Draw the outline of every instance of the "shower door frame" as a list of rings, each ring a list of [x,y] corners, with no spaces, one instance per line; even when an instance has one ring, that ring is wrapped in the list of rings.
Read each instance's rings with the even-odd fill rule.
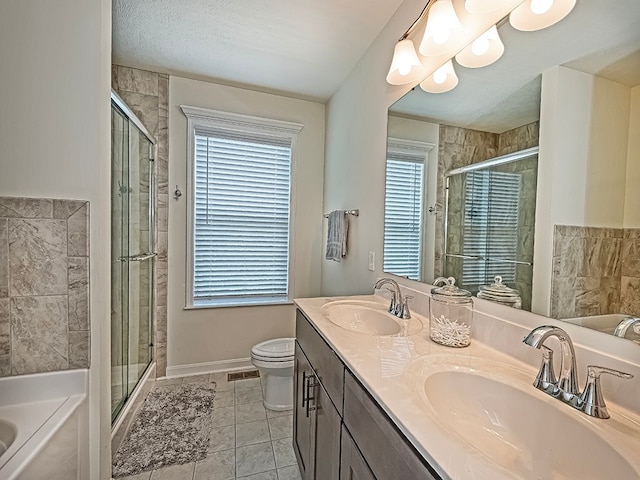
[[[111,94],[111,106],[117,110],[124,118],[129,128],[127,138],[128,149],[127,168],[128,181],[126,194],[130,195],[131,185],[131,165],[132,149],[139,148],[139,144],[134,145],[133,136],[131,132],[131,125],[135,126],[139,132],[149,143],[149,168],[148,179],[149,183],[148,192],[149,197],[148,216],[149,233],[148,244],[148,251],[131,255],[130,247],[131,243],[130,229],[131,199],[127,199],[127,220],[126,224],[127,234],[127,248],[126,255],[112,261],[127,262],[126,277],[130,277],[130,270],[128,266],[131,262],[140,262],[149,261],[149,280],[148,284],[149,292],[149,329],[148,338],[149,352],[148,363],[140,373],[133,386],[130,378],[131,363],[130,350],[130,330],[131,308],[129,298],[127,298],[127,317],[126,334],[124,334],[125,326],[121,325],[123,332],[122,344],[123,358],[126,353],[126,362],[123,363],[123,367],[126,371],[126,377],[122,379],[124,393],[115,412],[111,406],[112,425],[116,424],[121,415],[126,409],[127,404],[142,380],[154,363],[155,357],[154,337],[155,331],[155,280],[156,272],[155,259],[157,255],[156,250],[156,233],[157,235],[155,208],[157,193],[156,189],[155,160],[157,156],[157,141],[136,115],[120,97],[112,89]],[[130,279],[128,278],[126,283],[127,297],[129,297],[131,290]]]

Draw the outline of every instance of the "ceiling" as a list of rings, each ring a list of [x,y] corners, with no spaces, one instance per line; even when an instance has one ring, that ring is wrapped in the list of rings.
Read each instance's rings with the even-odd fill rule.
[[[304,0],[113,0],[113,63],[208,80],[321,101],[327,101],[338,88],[400,5],[403,0],[322,0],[318,1]]]
[[[479,69],[468,69],[454,64],[460,82],[456,88],[444,94],[430,94],[416,88],[391,107],[393,111],[403,116],[424,118],[440,123],[499,133],[539,120],[541,73],[554,66],[561,65],[591,74],[600,76],[628,86],[640,85],[640,0],[578,0],[573,11],[558,24],[538,32],[523,32],[515,30],[507,21],[498,30],[505,46],[505,52],[502,58],[492,65]],[[453,0],[459,4],[463,0]]]

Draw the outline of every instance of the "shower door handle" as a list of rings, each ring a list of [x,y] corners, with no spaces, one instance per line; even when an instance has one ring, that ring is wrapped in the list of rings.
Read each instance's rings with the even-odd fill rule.
[[[157,256],[157,253],[150,252],[146,252],[146,253],[137,254],[137,255],[119,257],[119,261],[125,262],[126,261],[143,261]]]

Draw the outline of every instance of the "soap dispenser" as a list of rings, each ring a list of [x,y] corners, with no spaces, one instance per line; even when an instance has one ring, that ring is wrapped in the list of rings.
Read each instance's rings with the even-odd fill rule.
[[[430,305],[430,340],[442,345],[459,348],[468,346],[471,341],[471,327],[473,315],[473,309],[472,294],[468,291],[461,289],[455,285],[455,279],[451,277],[446,278],[440,277],[434,281],[434,284],[444,283],[444,286],[433,288],[431,292]]]

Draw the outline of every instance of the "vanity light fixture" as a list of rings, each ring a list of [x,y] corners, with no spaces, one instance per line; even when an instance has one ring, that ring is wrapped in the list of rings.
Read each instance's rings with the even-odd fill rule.
[[[504,52],[504,45],[499,36],[496,25],[494,25],[455,56],[456,62],[465,67],[472,68],[477,68],[486,66],[498,60]]]
[[[509,19],[512,26],[517,29],[523,31],[533,31],[543,29],[552,25],[558,22],[567,16],[575,6],[576,0],[526,0],[511,12]]]
[[[420,83],[420,87],[427,92],[432,93],[443,93],[453,89],[458,83],[458,78],[454,69],[452,60],[450,60]]]
[[[451,59],[455,58],[460,65],[470,68],[476,68],[490,65],[501,57],[505,48],[498,34],[497,25],[508,16],[511,24],[514,28],[524,31],[532,31],[545,28],[558,22],[568,15],[575,5],[576,0],[464,0],[464,12],[460,11],[463,0],[428,0],[422,12],[400,39],[394,50],[394,54],[390,68],[386,78],[388,83],[394,85],[414,84],[424,78],[420,84],[421,88],[430,93],[442,93],[450,90],[457,85],[458,81]],[[414,43],[409,37],[419,25],[426,23],[419,48],[420,56],[416,53]],[[456,13],[454,2],[458,4],[460,16]]]

